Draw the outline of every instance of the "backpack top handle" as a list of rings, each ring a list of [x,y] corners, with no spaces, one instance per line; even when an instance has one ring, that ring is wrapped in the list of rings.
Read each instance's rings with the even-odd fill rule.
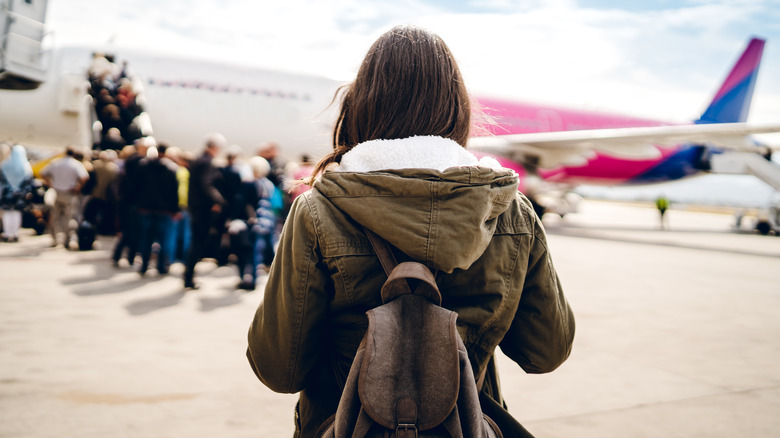
[[[400,296],[409,293],[422,296],[428,299],[437,306],[441,306],[442,298],[433,274],[426,266],[417,262],[405,262],[398,265],[391,273],[381,290],[381,294],[383,303],[387,303]],[[415,288],[410,290],[410,283],[414,284]]]
[[[413,294],[423,296],[435,304],[441,306],[442,299],[434,275],[428,267],[418,262],[405,262],[398,264],[390,243],[368,228],[364,227],[365,232],[371,243],[388,278],[381,290],[382,302],[386,303],[404,294]],[[410,278],[415,288],[410,288]]]

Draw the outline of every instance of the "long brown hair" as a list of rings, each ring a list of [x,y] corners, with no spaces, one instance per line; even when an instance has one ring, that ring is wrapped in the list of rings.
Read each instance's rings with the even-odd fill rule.
[[[340,111],[333,132],[333,152],[323,158],[317,165],[312,176],[312,181],[332,163],[339,163],[343,154],[359,143],[377,139],[396,139],[426,135],[450,138],[465,147],[469,135],[471,111],[470,99],[458,66],[448,47],[439,36],[427,30],[413,26],[397,26],[379,37],[368,52],[353,82],[340,88],[337,92],[334,101],[341,97]]]

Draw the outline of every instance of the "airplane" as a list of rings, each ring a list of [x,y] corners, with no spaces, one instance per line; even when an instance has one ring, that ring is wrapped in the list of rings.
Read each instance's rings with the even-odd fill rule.
[[[7,42],[0,56],[0,141],[60,152],[67,145],[90,148],[100,128],[88,90],[87,71],[95,53],[105,53],[117,63],[127,60],[135,90],[146,112],[136,120],[143,135],[150,135],[186,150],[199,151],[207,134],[219,132],[250,155],[263,141],[276,141],[288,159],[297,159],[302,152],[316,158],[328,152],[335,111],[332,104],[335,92],[342,82],[322,77],[181,58],[168,54],[133,51],[112,47],[44,47],[46,0],[15,2],[15,9],[1,11],[10,17],[0,29],[0,38]],[[503,166],[513,169],[522,177],[520,189],[534,202],[538,213],[553,212],[563,215],[577,207],[570,190],[580,184],[623,185],[669,181],[708,172],[754,173],[780,191],[780,168],[765,159],[773,148],[754,141],[750,134],[780,132],[779,124],[759,126],[746,123],[765,41],[753,37],[700,119],[687,126],[617,114],[599,113],[490,97],[475,97],[476,104],[493,123],[481,127],[468,143],[476,153],[494,155]],[[772,230],[780,235],[780,208],[772,206],[766,219],[758,223],[758,230],[765,234]]]
[[[544,192],[566,193],[578,185],[639,185],[665,182],[698,175],[707,172],[717,173],[754,174],[780,192],[780,169],[769,160],[773,147],[755,141],[749,134],[777,132],[778,125],[752,126],[746,123],[765,41],[759,38],[752,38],[700,118],[689,125],[675,125],[660,121],[617,114],[601,113],[509,101],[504,99],[479,99],[487,109],[488,115],[499,121],[499,126],[492,131],[494,135],[472,138],[469,144],[472,148],[495,155],[504,166],[513,169],[534,184],[521,190],[544,197]],[[574,198],[559,197],[548,200],[542,208],[564,214],[575,209],[566,202]]]

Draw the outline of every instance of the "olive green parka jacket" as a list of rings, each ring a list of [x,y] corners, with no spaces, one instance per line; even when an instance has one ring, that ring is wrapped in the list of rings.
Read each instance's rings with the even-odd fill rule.
[[[544,229],[526,197],[518,192],[518,176],[511,170],[464,166],[442,170],[408,169],[367,172],[326,172],[307,193],[296,198],[286,222],[266,286],[264,298],[250,327],[247,356],[254,372],[262,382],[275,392],[300,394],[296,415],[296,436],[312,436],[323,421],[335,412],[350,365],[367,327],[366,311],[381,304],[379,291],[387,278],[362,227],[374,231],[409,257],[438,271],[437,280],[443,299],[443,306],[458,313],[458,327],[477,376],[488,364],[497,345],[527,373],[545,373],[554,370],[569,356],[574,336],[574,318],[562,290],[547,247]],[[484,390],[497,401],[503,402],[494,368],[489,367]]]

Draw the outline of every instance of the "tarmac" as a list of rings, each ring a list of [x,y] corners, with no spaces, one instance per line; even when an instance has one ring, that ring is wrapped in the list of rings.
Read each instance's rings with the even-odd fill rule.
[[[657,212],[651,206],[585,201],[578,214],[545,218],[551,254],[576,317],[577,332],[571,358],[558,369],[546,375],[528,375],[503,355],[498,357],[503,389],[511,412],[537,437],[771,437],[780,433],[780,237],[756,235],[746,227],[735,229],[733,215],[679,210],[669,210],[666,230],[660,230]],[[49,247],[51,238],[25,231],[19,243],[0,243],[0,437],[291,437],[296,395],[274,394],[256,379],[245,358],[247,328],[262,297],[262,284],[250,294],[236,289],[236,267],[219,267],[209,262],[199,263],[196,277],[203,287],[196,291],[183,291],[180,263],[165,277],[151,269],[143,279],[129,267],[112,268],[108,257],[114,238],[101,237],[95,250],[81,252]]]

